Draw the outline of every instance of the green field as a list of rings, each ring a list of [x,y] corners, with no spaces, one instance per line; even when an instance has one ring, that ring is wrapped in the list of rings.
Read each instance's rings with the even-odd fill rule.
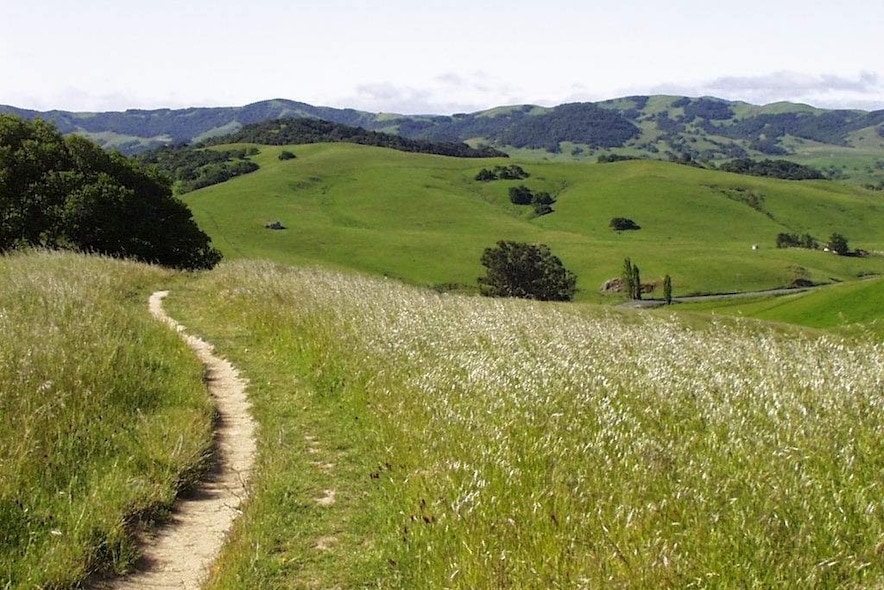
[[[506,191],[521,181],[477,182],[473,178],[481,168],[509,162],[502,160],[470,160],[401,153],[383,149],[342,144],[321,144],[304,146],[260,147],[260,171],[184,196],[201,226],[212,236],[217,247],[229,258],[265,259],[292,264],[313,263],[360,270],[426,285],[459,284],[472,288],[483,270],[478,261],[484,249],[503,239],[546,243],[579,278],[580,300],[599,300],[597,290],[605,280],[618,276],[623,259],[628,256],[641,268],[645,282],[660,282],[666,273],[672,276],[676,295],[755,290],[784,286],[799,276],[819,282],[855,280],[859,275],[884,273],[884,255],[861,258],[838,257],[819,251],[774,248],[778,232],[810,233],[824,242],[834,231],[847,236],[851,246],[873,252],[884,252],[884,203],[878,194],[842,184],[823,181],[803,182],[762,179],[649,161],[608,164],[518,162],[533,175],[524,183],[532,189],[550,191],[558,197],[554,214],[532,219],[525,210],[509,203]],[[607,227],[611,217],[632,217],[643,229],[617,234]],[[265,222],[279,220],[289,229],[279,231],[264,230]],[[282,148],[297,152],[297,160],[278,161]],[[746,202],[754,198],[756,209]]]

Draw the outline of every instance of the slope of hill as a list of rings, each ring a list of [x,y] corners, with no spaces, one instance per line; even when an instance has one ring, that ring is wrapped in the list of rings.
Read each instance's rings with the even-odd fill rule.
[[[666,273],[672,276],[676,295],[710,292],[745,291],[785,286],[798,277],[817,282],[854,279],[861,275],[884,273],[884,256],[840,257],[821,251],[774,248],[778,232],[808,233],[823,241],[835,231],[846,235],[852,247],[874,252],[884,250],[884,203],[872,192],[829,181],[785,181],[751,177],[660,162],[638,160],[601,165],[519,161],[531,175],[527,180],[480,182],[474,178],[482,168],[507,162],[499,159],[476,161],[397,152],[386,149],[345,144],[315,144],[294,147],[262,146],[254,159],[261,167],[254,173],[186,195],[195,217],[226,256],[348,267],[431,285],[459,284],[472,286],[483,270],[479,262],[483,250],[501,239],[547,243],[578,276],[582,299],[591,299],[604,281],[619,275],[623,259],[628,256],[640,266],[645,282],[659,282]],[[509,201],[508,188],[521,184],[557,196],[554,213],[537,218]],[[613,217],[632,218],[643,228],[639,231],[615,233],[608,226]],[[295,149],[299,158],[282,162],[277,157],[283,149]],[[269,231],[263,225],[276,219],[288,230]]]
[[[585,160],[616,152],[655,159],[677,159],[710,162],[749,157],[781,156],[822,169],[830,176],[884,189],[884,111],[826,110],[793,103],[778,103],[761,106],[709,97],[635,96],[594,103],[571,103],[550,108],[528,105],[501,107],[469,114],[439,115],[395,115],[316,106],[280,99],[260,102],[241,107],[136,110],[104,113],[39,112],[0,105],[0,113],[10,113],[26,118],[42,117],[55,122],[63,133],[82,133],[105,145],[130,153],[172,143],[191,142],[236,132],[244,126],[273,119],[306,117],[395,134],[411,139],[493,145],[515,155],[537,159]]]
[[[678,307],[679,311],[711,311],[717,314],[736,315],[825,329],[837,329],[842,333],[870,336],[884,342],[884,279],[878,279],[829,286],[822,289],[773,298],[760,298],[754,301],[736,300],[685,304]]]

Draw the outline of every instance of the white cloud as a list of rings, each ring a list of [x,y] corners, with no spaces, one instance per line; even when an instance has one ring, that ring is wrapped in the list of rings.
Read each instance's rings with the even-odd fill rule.
[[[780,101],[801,102],[824,108],[858,108],[866,110],[884,109],[884,85],[876,72],[864,71],[852,78],[830,73],[812,74],[789,71],[780,71],[752,76],[725,76],[694,84],[662,84],[651,89],[651,93],[682,94],[691,96],[710,95],[733,100],[741,100],[754,104],[766,104]]]
[[[405,114],[448,114],[462,112],[473,112],[493,107],[525,101],[517,98],[521,93],[510,84],[500,79],[481,71],[465,73],[449,72],[436,76],[422,85],[404,85],[387,82],[361,84],[355,88],[355,95],[336,101],[351,107],[372,111],[393,112]]]

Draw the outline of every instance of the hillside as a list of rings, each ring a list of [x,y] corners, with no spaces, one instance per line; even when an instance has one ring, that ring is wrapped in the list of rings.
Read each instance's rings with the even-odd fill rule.
[[[25,118],[41,117],[55,122],[63,133],[82,133],[104,145],[132,153],[163,145],[198,141],[237,132],[244,126],[280,118],[311,118],[400,135],[409,139],[491,145],[519,157],[583,160],[614,153],[657,159],[686,159],[703,162],[718,162],[736,158],[783,157],[817,167],[831,177],[884,188],[884,111],[826,110],[788,102],[759,106],[709,97],[695,98],[675,96],[636,96],[594,103],[572,103],[549,108],[530,105],[505,106],[469,114],[439,115],[398,115],[314,106],[278,98],[241,107],[136,110],[103,113],[39,112],[0,105],[0,113],[10,113]]]
[[[874,252],[884,251],[884,204],[875,193],[829,181],[786,181],[751,177],[660,162],[638,160],[601,165],[514,160],[531,175],[528,179],[480,182],[475,177],[484,168],[510,162],[502,159],[466,160],[345,144],[317,144],[297,146],[257,146],[261,153],[251,158],[261,166],[257,172],[190,193],[185,198],[196,219],[226,256],[346,267],[448,289],[453,283],[472,288],[483,270],[479,262],[483,250],[501,239],[547,243],[579,277],[580,299],[594,299],[602,282],[619,275],[623,259],[628,256],[641,267],[645,282],[660,282],[666,273],[672,276],[676,294],[747,291],[784,286],[799,278],[816,282],[847,281],[863,275],[884,273],[884,257],[877,254],[866,257],[840,257],[820,250],[775,248],[777,233],[809,234],[823,241],[834,232],[846,235],[852,247]],[[556,196],[553,213],[539,217],[509,201],[508,188],[521,185]],[[608,227],[613,217],[628,217],[642,227],[641,231],[615,232]],[[297,159],[280,161],[278,155],[284,149],[297,152]],[[286,229],[272,232],[263,225],[278,220]]]
[[[884,314],[881,303],[884,299],[884,279],[879,279],[835,285],[821,289],[772,298],[766,297],[748,301],[736,299],[724,301],[682,304],[678,306],[678,311],[711,311],[715,313],[751,317],[771,321],[782,322],[823,329],[835,330],[845,334],[865,335],[884,343]]]

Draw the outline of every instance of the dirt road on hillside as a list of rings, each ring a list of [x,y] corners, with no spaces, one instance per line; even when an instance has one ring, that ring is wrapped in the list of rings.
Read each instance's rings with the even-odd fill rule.
[[[179,589],[199,589],[216,557],[247,493],[247,487],[256,454],[255,425],[250,415],[244,382],[230,363],[214,355],[211,345],[200,339],[186,334],[183,327],[165,313],[161,304],[168,292],[156,292],[149,299],[150,313],[176,330],[205,365],[207,384],[219,415],[214,436],[216,467],[196,490],[176,503],[169,523],[143,539],[143,556],[136,566],[137,571],[131,575],[101,584],[98,588],[108,590]]]

